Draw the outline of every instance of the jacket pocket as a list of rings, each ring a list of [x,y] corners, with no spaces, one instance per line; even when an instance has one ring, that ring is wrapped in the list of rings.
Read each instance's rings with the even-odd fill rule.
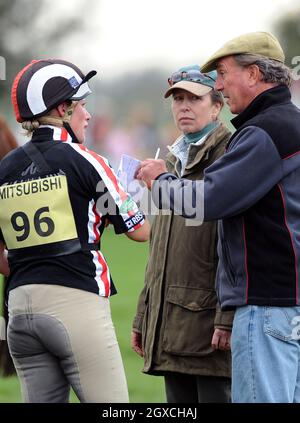
[[[297,315],[294,311],[298,308],[288,307],[278,307],[266,306],[264,312],[263,329],[265,334],[272,336],[283,341],[289,341],[293,340],[293,317]]]
[[[213,290],[176,286],[170,286],[167,293],[166,302],[166,312],[163,341],[163,349],[168,353],[181,356],[206,356],[214,351],[211,346],[211,342],[214,330],[214,321],[217,301],[216,294]]]

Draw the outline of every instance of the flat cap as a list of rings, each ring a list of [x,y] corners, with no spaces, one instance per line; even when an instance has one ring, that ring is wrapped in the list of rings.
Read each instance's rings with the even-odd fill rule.
[[[276,60],[283,63],[285,59],[284,53],[280,44],[276,37],[270,33],[266,32],[253,32],[251,33],[244,34],[231,40],[226,43],[209,58],[201,67],[201,72],[208,72],[216,69],[217,62],[220,58],[237,54],[251,54],[260,55],[270,59]]]

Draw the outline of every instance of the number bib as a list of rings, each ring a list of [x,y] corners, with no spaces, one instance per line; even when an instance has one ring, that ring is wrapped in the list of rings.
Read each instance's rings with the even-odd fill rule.
[[[8,250],[30,247],[76,239],[78,238],[76,226],[68,192],[67,179],[65,175],[60,175],[7,185],[0,186],[0,225]]]

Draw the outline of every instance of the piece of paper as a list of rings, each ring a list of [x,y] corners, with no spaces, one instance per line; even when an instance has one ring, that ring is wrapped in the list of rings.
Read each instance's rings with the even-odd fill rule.
[[[122,183],[126,178],[125,189],[135,178],[135,174],[137,170],[141,163],[141,161],[131,156],[124,154],[123,154],[121,158],[121,159],[118,171],[118,176]]]
[[[135,178],[135,174],[141,163],[141,161],[129,155],[123,154],[120,163],[117,175],[123,187],[132,197],[136,203],[140,202],[142,198],[144,192],[147,191],[145,184],[139,181]]]

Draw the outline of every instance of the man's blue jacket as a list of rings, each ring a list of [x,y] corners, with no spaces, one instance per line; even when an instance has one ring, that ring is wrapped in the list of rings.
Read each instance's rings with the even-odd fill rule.
[[[284,86],[276,86],[258,95],[246,109],[231,121],[237,129],[229,141],[225,155],[219,159],[206,169],[204,179],[204,195],[203,200],[205,221],[219,219],[219,242],[218,246],[219,262],[217,277],[217,292],[222,309],[229,309],[245,305],[294,306],[299,304],[300,224],[300,110],[292,103],[289,89]],[[171,181],[178,191],[192,190],[196,196],[195,181]],[[174,175],[164,173],[157,178],[159,184],[166,179],[177,179]],[[160,198],[153,200],[160,208],[164,208],[164,193],[160,191]]]

